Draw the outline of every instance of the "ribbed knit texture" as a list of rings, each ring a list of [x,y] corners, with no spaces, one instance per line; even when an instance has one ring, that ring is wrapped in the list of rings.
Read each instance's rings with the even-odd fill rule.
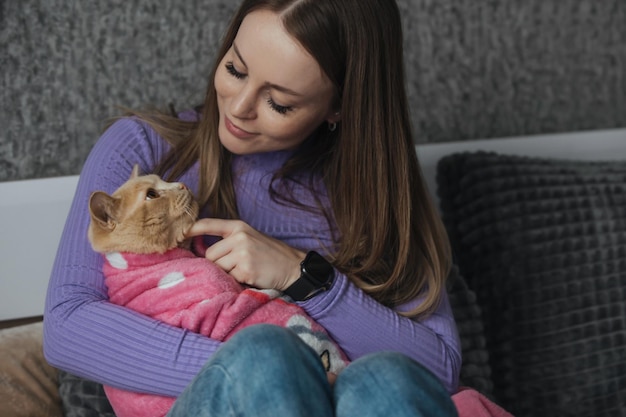
[[[451,236],[460,269],[477,296],[483,313],[495,398],[517,417],[551,416],[592,417],[626,417],[626,160],[595,162],[553,160],[478,152],[453,154],[442,159],[439,166],[439,188],[444,219]]]
[[[149,128],[133,120],[125,119],[115,123],[96,144],[83,170],[53,270],[47,298],[44,326],[44,346],[46,357],[53,365],[77,375],[123,389],[172,396],[178,395],[221,343],[187,331],[169,326],[108,303],[101,269],[102,257],[91,249],[87,239],[89,193],[95,190],[113,191],[128,178],[134,164],[138,163],[144,172],[150,172],[167,149],[167,145]],[[354,286],[342,274],[338,274],[331,290],[301,304],[311,317],[324,327],[350,358],[355,359],[372,351],[393,350],[405,353],[422,363],[436,374],[450,392],[456,389],[461,362],[459,341],[447,295],[434,315],[419,322],[402,317],[392,310],[382,306]],[[242,219],[260,231],[304,250],[320,248],[320,242],[330,242],[328,227],[323,219],[309,212],[286,208],[270,199],[266,185],[272,172],[288,155],[285,151],[235,158],[233,169],[238,203]],[[194,167],[180,179],[193,190],[197,189],[197,171]],[[297,194],[306,202],[306,191],[296,190]],[[401,309],[409,308],[420,300],[416,300]]]

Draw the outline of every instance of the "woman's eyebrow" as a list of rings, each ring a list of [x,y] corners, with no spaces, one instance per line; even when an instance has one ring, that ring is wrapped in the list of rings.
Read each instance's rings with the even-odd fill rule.
[[[269,88],[274,89],[283,93],[299,97],[303,95],[288,88],[275,84],[265,81],[264,86]],[[238,58],[244,66],[244,67],[248,68],[248,67],[239,50],[235,43],[233,41],[233,49]]]
[[[234,42],[233,43],[233,49],[238,58],[247,69],[247,65],[245,61],[241,55],[238,48]]]

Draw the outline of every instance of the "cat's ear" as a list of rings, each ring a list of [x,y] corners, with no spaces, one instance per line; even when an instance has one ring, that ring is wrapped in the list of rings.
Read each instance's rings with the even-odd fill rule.
[[[140,176],[140,169],[138,164],[135,164],[131,173],[130,179],[134,179]]]
[[[117,223],[116,217],[118,202],[118,200],[101,191],[92,192],[89,202],[89,208],[92,220],[94,224],[105,230],[114,230]]]

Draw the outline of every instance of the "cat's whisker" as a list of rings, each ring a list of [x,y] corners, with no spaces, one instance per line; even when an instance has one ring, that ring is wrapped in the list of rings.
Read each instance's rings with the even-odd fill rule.
[[[192,221],[194,221],[196,220],[196,216],[194,214],[194,210],[192,210],[192,206],[189,204],[188,204],[184,206],[184,213],[189,216]]]

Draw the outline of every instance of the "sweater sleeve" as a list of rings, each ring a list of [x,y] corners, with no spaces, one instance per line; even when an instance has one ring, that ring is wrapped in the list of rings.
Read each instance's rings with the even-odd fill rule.
[[[162,395],[177,396],[198,372],[220,343],[192,332],[170,326],[109,302],[102,272],[102,257],[93,251],[87,237],[89,219],[88,202],[91,191],[102,190],[111,193],[129,177],[133,166],[137,163],[144,172],[150,172],[167,149],[167,145],[150,129],[131,119],[121,119],[112,125],[97,142],[85,163],[59,246],[48,288],[44,320],[44,354],[50,364],[71,373],[123,389]]]
[[[420,299],[415,300],[394,310],[380,304],[349,281],[345,275],[338,273],[330,290],[300,304],[311,317],[324,327],[352,360],[376,351],[393,351],[402,353],[416,360],[432,372],[439,378],[450,393],[457,391],[461,364],[461,347],[457,329],[447,295],[444,291],[438,309],[428,317],[418,320],[399,315],[398,311],[407,311],[418,305]]]

